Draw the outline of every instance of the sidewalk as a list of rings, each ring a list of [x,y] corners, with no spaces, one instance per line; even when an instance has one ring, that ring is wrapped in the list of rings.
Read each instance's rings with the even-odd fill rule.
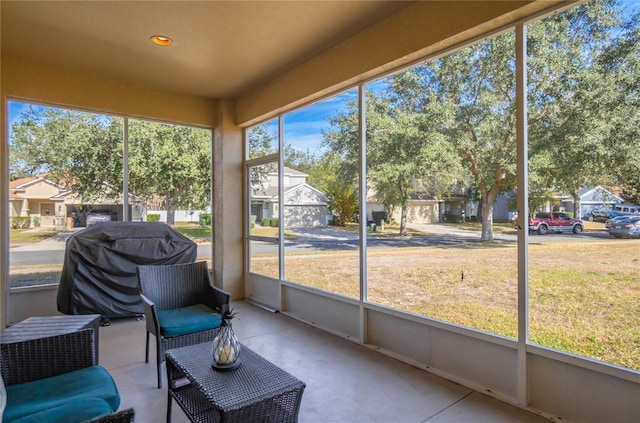
[[[41,251],[64,250],[66,246],[66,242],[71,235],[83,229],[83,227],[77,227],[79,228],[66,229],[53,235],[51,237],[39,242],[27,244],[11,248],[11,250],[18,251]],[[34,228],[27,231],[29,232],[37,232],[43,230],[42,228]]]

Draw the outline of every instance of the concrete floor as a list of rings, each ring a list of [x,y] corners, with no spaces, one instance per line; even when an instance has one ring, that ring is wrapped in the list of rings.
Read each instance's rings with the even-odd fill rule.
[[[550,421],[531,413],[511,406],[341,338],[322,331],[278,313],[272,313],[244,302],[233,302],[237,315],[233,322],[234,331],[242,343],[306,383],[299,418],[300,423],[428,422],[545,423]],[[122,398],[121,409],[135,407],[137,423],[165,422],[167,397],[165,369],[163,364],[163,389],[156,388],[155,348],[151,347],[151,363],[144,363],[145,345],[145,321],[134,319],[114,319],[110,326],[100,327],[100,363],[113,375]],[[189,422],[181,409],[174,403],[172,419],[175,423]]]

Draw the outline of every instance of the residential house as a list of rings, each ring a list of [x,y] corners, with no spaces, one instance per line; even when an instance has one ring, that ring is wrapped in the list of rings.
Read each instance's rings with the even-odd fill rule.
[[[600,185],[593,188],[584,187],[579,191],[580,199],[580,216],[586,216],[590,211],[598,209],[611,209],[617,204],[625,203],[624,202],[623,198],[616,194],[610,189],[608,189]],[[562,195],[558,197],[561,207],[567,212],[571,212],[575,214],[574,201],[573,197],[569,195]]]
[[[428,192],[417,190],[410,194],[410,201],[407,210],[407,223],[413,223],[426,224],[442,222],[445,214],[451,214],[460,215],[464,213],[467,217],[474,216],[477,209],[477,203],[469,200],[467,195],[464,193],[465,189],[461,184],[456,191],[448,195],[439,197]],[[373,221],[373,212],[385,211],[385,207],[379,201],[376,197],[375,190],[372,186],[369,186],[367,196],[367,221]],[[399,206],[394,208],[388,220],[400,222],[401,216],[401,209]]]
[[[67,215],[67,208],[68,204],[65,202],[71,191],[56,183],[43,177],[27,177],[14,180],[9,183],[9,217],[31,217],[34,225],[33,217],[39,219],[39,225],[43,227],[51,227],[63,225],[56,220],[58,219],[64,220]]]
[[[286,228],[325,226],[330,218],[326,196],[323,192],[306,183],[307,174],[284,166],[283,178],[284,200],[284,216]],[[277,171],[270,171],[265,176],[263,183],[254,183],[251,194],[251,214],[252,222],[259,224],[266,218],[278,218],[279,214],[278,208],[279,198],[279,180]]]
[[[86,213],[93,209],[110,210],[117,221],[123,217],[123,203],[121,199],[122,195],[114,196],[106,195],[90,203],[82,202],[78,195],[61,184],[52,181],[43,176],[36,176],[17,179],[9,183],[9,217],[31,217],[31,227],[36,224],[34,220],[36,217],[40,227],[55,227],[59,229],[74,226],[84,226],[84,220]],[[129,193],[129,210],[133,220],[139,220],[143,209],[143,203],[141,197]]]
[[[612,209],[616,204],[620,204],[625,201],[611,189],[599,185],[593,188],[583,187],[580,191],[580,216],[586,216],[590,211],[598,209]],[[514,191],[506,194],[502,194],[498,196],[494,205],[494,220],[511,220],[514,215],[513,210],[510,210],[511,198],[515,195]],[[549,202],[543,206],[541,211],[552,211],[554,208],[560,211],[575,213],[573,196],[565,194],[560,194],[555,197],[557,204],[553,204]]]

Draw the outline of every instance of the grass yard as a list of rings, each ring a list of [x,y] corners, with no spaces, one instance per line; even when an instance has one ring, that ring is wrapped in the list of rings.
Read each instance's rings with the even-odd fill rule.
[[[198,222],[176,222],[174,225],[174,229],[184,235],[190,238],[196,242],[210,242],[211,238],[211,228],[201,227]]]
[[[532,243],[529,247],[530,340],[534,343],[635,369],[640,369],[640,242],[636,240],[608,240],[587,243],[561,242],[540,244]],[[449,247],[376,248],[368,251],[368,298],[371,302],[513,338],[517,337],[517,249],[514,245],[473,243]],[[286,279],[352,297],[358,297],[358,252],[340,250],[317,253],[287,254],[285,260]],[[252,272],[266,274],[277,274],[277,257],[252,257]]]
[[[39,228],[38,230],[24,229],[10,229],[10,243],[11,247],[37,242],[47,239],[58,233],[58,231],[52,228],[52,229]]]

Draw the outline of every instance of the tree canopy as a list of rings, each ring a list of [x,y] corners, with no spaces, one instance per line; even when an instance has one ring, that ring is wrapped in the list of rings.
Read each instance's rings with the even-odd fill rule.
[[[75,192],[84,203],[94,202],[105,196],[117,198],[123,192],[123,118],[49,107],[29,107],[12,126],[10,141],[10,165],[13,177],[44,174],[48,178]],[[149,205],[166,209],[168,213],[168,223],[173,225],[175,208],[202,209],[210,204],[211,176],[210,154],[211,134],[206,130],[131,119],[129,123],[129,191],[146,199]]]
[[[482,217],[482,240],[493,240],[493,206],[498,195],[514,189],[516,180],[515,62],[514,33],[507,33],[474,44],[441,58],[425,62],[386,79],[379,90],[367,97],[367,170],[378,197],[388,208],[394,205],[405,206],[411,191],[440,175],[450,188],[457,182],[477,189],[481,203]],[[620,184],[629,193],[638,179],[638,112],[639,53],[638,15],[630,16],[622,13],[621,4],[614,0],[600,0],[587,3],[528,25],[528,103],[531,206],[541,205],[555,193],[573,194],[576,209],[579,214],[579,191],[587,186]],[[325,136],[326,143],[342,154],[349,170],[357,163],[357,109],[354,108],[332,119],[333,128]],[[446,193],[440,182],[430,185],[431,194],[441,196]]]

